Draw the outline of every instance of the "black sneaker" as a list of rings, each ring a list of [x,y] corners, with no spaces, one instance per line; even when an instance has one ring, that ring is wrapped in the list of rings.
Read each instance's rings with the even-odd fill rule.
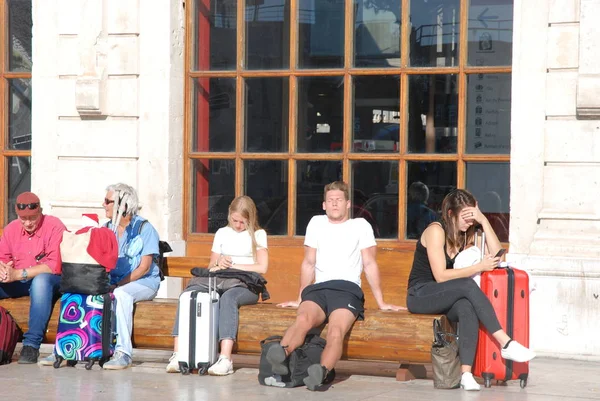
[[[39,350],[34,348],[30,346],[23,346],[21,352],[18,362],[20,364],[36,364],[38,361],[39,354]]]
[[[283,376],[288,375],[289,371],[288,366],[287,368],[286,363],[287,356],[284,347],[279,344],[274,344],[267,350],[266,357],[267,361],[271,364],[272,369],[272,373]]]
[[[302,380],[309,390],[314,391],[318,390],[323,384],[328,384],[332,382],[335,376],[335,370],[333,369],[330,371],[323,366],[318,364],[312,364],[307,370],[308,376]]]

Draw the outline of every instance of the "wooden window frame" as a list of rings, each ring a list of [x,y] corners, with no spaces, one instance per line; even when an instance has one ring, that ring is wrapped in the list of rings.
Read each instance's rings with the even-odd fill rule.
[[[248,160],[288,160],[288,219],[287,236],[270,236],[270,243],[281,246],[301,245],[303,236],[296,235],[296,160],[338,160],[342,162],[343,179],[352,186],[350,164],[354,161],[398,161],[398,200],[398,237],[391,239],[376,239],[389,248],[414,250],[415,239],[406,239],[406,210],[404,206],[407,191],[406,178],[407,162],[416,161],[452,161],[457,163],[457,188],[466,188],[466,162],[510,162],[510,155],[483,155],[466,153],[466,96],[468,75],[480,73],[512,73],[512,66],[467,66],[469,0],[460,0],[459,41],[459,65],[455,67],[409,67],[409,49],[410,29],[409,22],[410,0],[402,0],[400,51],[401,60],[400,66],[395,68],[356,68],[352,66],[354,43],[354,0],[345,0],[344,67],[337,69],[297,69],[298,52],[297,43],[298,37],[296,9],[300,0],[290,0],[289,69],[281,70],[244,70],[245,50],[244,18],[238,18],[244,15],[246,0],[238,0],[237,13],[236,69],[225,71],[197,71],[192,68],[195,38],[194,1],[190,1],[186,7],[185,64],[184,160],[183,233],[188,245],[188,255],[194,255],[211,242],[214,234],[191,232],[192,200],[192,161],[199,159],[235,159],[235,196],[243,195],[243,161]],[[425,153],[407,153],[408,123],[408,75],[456,74],[458,86],[457,152],[453,154]],[[352,77],[363,75],[400,75],[400,149],[398,153],[365,154],[351,151],[352,127]],[[344,104],[343,147],[341,153],[297,153],[296,146],[297,103],[297,78],[311,76],[342,76],[344,80]],[[287,152],[264,153],[243,152],[244,112],[244,79],[253,77],[289,77],[289,136]],[[193,152],[191,139],[194,114],[192,109],[194,80],[198,78],[221,78],[236,78],[236,144],[234,152]]]
[[[31,157],[31,150],[11,150],[8,145],[9,134],[8,130],[9,110],[9,99],[7,79],[32,79],[32,72],[9,72],[9,52],[12,48],[8,42],[9,38],[9,17],[8,2],[5,0],[0,0],[0,36],[0,93],[2,105],[0,108],[0,152],[1,156],[0,169],[0,176],[4,180],[0,190],[0,195],[3,200],[0,204],[0,231],[8,222],[8,176],[10,168],[8,161],[10,157]]]

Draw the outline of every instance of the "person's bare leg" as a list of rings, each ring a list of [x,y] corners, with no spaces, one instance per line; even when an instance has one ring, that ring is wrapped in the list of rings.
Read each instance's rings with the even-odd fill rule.
[[[225,357],[231,360],[231,358],[234,342],[232,339],[222,339],[220,343],[220,355]]]
[[[332,312],[329,317],[326,341],[326,346],[321,357],[321,365],[329,370],[333,369],[341,357],[343,349],[343,342],[346,335],[356,319],[356,318],[352,312],[346,309],[337,309]]]
[[[324,322],[326,318],[324,311],[313,301],[304,301],[299,306],[296,319],[292,325],[287,329],[279,345],[272,345],[267,352],[266,359],[271,365],[273,373],[281,375],[287,375],[289,371],[286,361],[289,354],[298,347],[303,344],[307,333],[311,329],[318,326]]]
[[[336,309],[330,314],[328,324],[326,343],[325,348],[321,356],[320,364],[314,364],[308,367],[308,376],[303,380],[309,390],[314,391],[322,385],[329,373],[335,366],[341,357],[343,349],[343,342],[346,335],[352,326],[356,318],[352,312],[346,309]]]
[[[178,352],[178,336],[174,336],[173,339],[174,337],[174,352]]]
[[[305,301],[300,304],[297,312],[297,316],[295,321],[286,331],[280,343],[286,350],[287,355],[304,343],[305,337],[309,330],[322,324],[326,320],[326,315],[319,305],[312,301]]]

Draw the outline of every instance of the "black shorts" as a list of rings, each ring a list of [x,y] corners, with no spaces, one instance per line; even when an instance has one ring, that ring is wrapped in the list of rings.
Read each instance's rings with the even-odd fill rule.
[[[351,311],[358,320],[364,320],[364,295],[362,290],[359,286],[352,282],[344,280],[332,280],[307,286],[302,292],[301,296],[302,302],[307,301],[315,302],[325,313],[327,317],[336,309],[346,309]]]

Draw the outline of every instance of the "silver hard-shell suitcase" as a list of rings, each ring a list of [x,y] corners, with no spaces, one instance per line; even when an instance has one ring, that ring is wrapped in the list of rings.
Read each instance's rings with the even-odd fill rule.
[[[197,369],[199,375],[205,374],[208,368],[217,361],[218,337],[219,302],[219,295],[216,290],[216,278],[209,277],[209,284],[208,293],[195,290],[183,292],[179,299],[179,313],[178,361],[182,374],[189,374],[191,370]]]

